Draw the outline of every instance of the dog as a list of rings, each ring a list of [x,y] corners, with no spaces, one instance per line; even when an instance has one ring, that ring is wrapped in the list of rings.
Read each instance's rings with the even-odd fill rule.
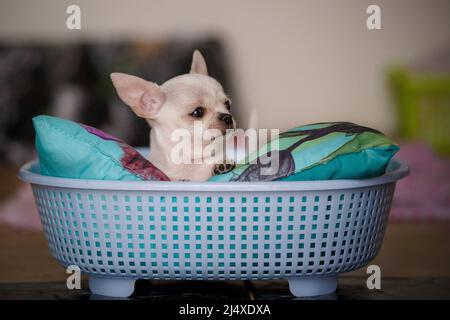
[[[224,158],[224,154],[221,148],[212,147],[211,143],[217,143],[225,141],[228,133],[235,129],[235,121],[231,113],[231,101],[218,81],[209,76],[205,59],[199,51],[195,50],[192,57],[190,72],[170,79],[160,85],[135,76],[122,73],[112,73],[110,76],[118,95],[125,104],[129,106],[137,116],[145,119],[151,127],[150,138],[151,151],[148,159],[172,180],[193,181],[206,181],[222,167],[219,171],[229,171],[233,164],[219,165]],[[179,148],[179,142],[174,137],[174,133],[180,129],[185,130],[180,132],[187,132],[190,136],[190,152],[187,152],[189,160],[182,163],[174,158],[174,148]],[[200,128],[202,132],[210,133],[206,135],[196,135],[195,128]],[[207,147],[213,151],[207,154],[203,153]],[[195,150],[194,146],[201,146]]]

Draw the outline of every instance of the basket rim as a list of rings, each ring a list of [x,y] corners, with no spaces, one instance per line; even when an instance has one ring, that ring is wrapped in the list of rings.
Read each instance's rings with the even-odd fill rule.
[[[34,185],[72,189],[95,190],[138,191],[195,191],[218,192],[261,191],[311,191],[330,190],[353,189],[393,183],[409,174],[409,168],[406,162],[397,158],[393,158],[389,163],[385,174],[377,177],[366,179],[350,179],[328,180],[306,181],[281,181],[259,182],[217,182],[207,181],[197,182],[175,181],[129,181],[97,180],[66,178],[46,176],[32,172],[31,168],[38,164],[38,160],[34,160],[27,163],[22,166],[19,171],[18,176],[22,181],[30,183]]]

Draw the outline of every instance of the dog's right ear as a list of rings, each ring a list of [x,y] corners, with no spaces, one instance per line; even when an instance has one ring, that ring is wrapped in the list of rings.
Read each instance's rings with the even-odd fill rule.
[[[165,93],[159,88],[157,84],[150,82],[135,76],[121,73],[112,73],[110,76],[117,93],[124,103],[131,107],[136,115],[143,118],[150,119],[155,117],[164,103],[165,99]]]
[[[191,73],[206,75],[208,75],[207,66],[205,60],[203,56],[200,52],[199,50],[195,50],[193,54],[190,72]]]

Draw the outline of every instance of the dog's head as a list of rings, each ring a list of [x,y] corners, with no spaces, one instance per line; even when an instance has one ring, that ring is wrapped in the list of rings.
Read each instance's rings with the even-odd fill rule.
[[[145,119],[155,129],[164,128],[166,132],[181,128],[186,129],[194,136],[194,123],[201,124],[203,131],[214,129],[222,135],[229,129],[234,128],[234,121],[230,111],[232,103],[225,93],[220,83],[208,75],[207,67],[204,58],[197,49],[193,54],[190,73],[181,75],[168,80],[160,86],[156,84],[134,76],[121,73],[112,73],[111,77],[118,94],[125,104],[131,107],[136,115]]]

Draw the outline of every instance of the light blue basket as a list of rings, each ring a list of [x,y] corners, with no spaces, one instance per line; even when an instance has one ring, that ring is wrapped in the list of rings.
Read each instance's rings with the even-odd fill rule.
[[[392,160],[387,173],[380,177],[364,180],[341,180],[301,182],[139,182],[86,180],[49,177],[34,173],[35,162],[24,165],[19,172],[21,179],[31,184],[52,255],[64,266],[75,265],[88,274],[90,290],[94,293],[108,296],[125,297],[133,294],[135,279],[193,279],[197,280],[238,279],[288,279],[291,293],[297,296],[310,296],[330,293],[336,290],[338,274],[360,268],[374,258],[380,248],[397,180],[408,174],[407,165],[398,160]]]

